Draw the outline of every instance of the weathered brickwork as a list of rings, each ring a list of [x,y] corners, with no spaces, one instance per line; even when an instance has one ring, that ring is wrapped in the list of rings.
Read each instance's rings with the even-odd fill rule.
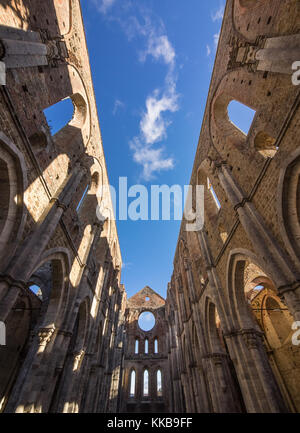
[[[124,349],[124,362],[122,392],[122,404],[121,408],[122,412],[169,412],[169,377],[167,353],[167,323],[165,315],[165,300],[150,288],[146,287],[127,300],[125,314],[125,321],[126,341]],[[140,316],[143,312],[149,312],[153,314],[155,319],[154,327],[148,331],[144,331],[139,325],[138,321]],[[145,378],[145,374],[148,374],[148,378]],[[147,388],[147,392],[145,392],[145,384]],[[160,379],[157,378],[160,373]]]
[[[183,219],[174,261],[174,272],[168,288],[166,307],[169,324],[169,361],[171,376],[172,411],[211,412],[300,412],[300,347],[293,343],[293,322],[300,319],[299,216],[299,119],[299,86],[292,83],[292,63],[300,60],[300,5],[298,1],[227,0],[215,64],[191,179],[191,185],[205,184],[205,225],[199,232],[186,232]],[[233,99],[257,111],[247,136],[230,122],[227,107]],[[214,192],[220,203],[220,209],[214,198]]]
[[[215,63],[190,183],[205,186],[205,226],[197,232],[186,231],[186,220],[182,221],[174,262],[174,270],[165,300],[148,286],[129,299],[120,281],[122,261],[115,222],[112,218],[112,203],[109,193],[100,187],[108,185],[108,181],[79,0],[0,0],[0,61],[6,65],[6,85],[0,86],[0,321],[6,324],[6,346],[0,346],[0,412],[215,412],[300,412],[300,347],[293,338],[295,321],[300,321],[300,210],[299,85],[292,82],[292,63],[300,60],[300,5],[298,0],[227,0]],[[43,110],[70,97],[74,107],[72,119],[53,135]],[[255,116],[247,136],[231,122],[227,107],[233,99],[255,110]],[[142,312],[152,312],[155,317],[155,327],[144,332],[137,323]]]
[[[7,345],[0,347],[0,412],[113,412],[117,410],[121,360],[119,350],[122,333],[122,323],[126,297],[124,287],[120,284],[121,256],[115,222],[107,219],[113,210],[109,193],[101,194],[101,186],[108,182],[79,1],[75,0],[49,0],[41,2],[36,0],[10,1],[0,1],[0,33],[1,59],[7,68],[6,85],[0,88],[0,175],[1,179],[0,250],[0,320],[6,323]],[[61,130],[53,135],[44,114],[44,109],[68,97],[72,99],[74,110],[73,117]],[[97,206],[105,218],[105,222],[96,216]],[[88,190],[78,210],[78,205],[87,186]],[[35,294],[30,288],[34,285],[40,288]]]

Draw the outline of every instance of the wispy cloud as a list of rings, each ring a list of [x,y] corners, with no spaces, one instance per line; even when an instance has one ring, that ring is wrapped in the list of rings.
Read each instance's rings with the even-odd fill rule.
[[[121,109],[125,107],[125,105],[121,100],[117,99],[116,99],[114,105],[113,110],[112,112],[114,116],[120,108]]]
[[[219,32],[215,34],[214,35],[214,46],[216,50],[218,45],[220,34],[220,32]]]
[[[125,33],[129,41],[135,38],[142,38],[144,41],[145,48],[139,52],[139,58],[140,62],[145,62],[149,59],[164,63],[167,67],[167,71],[166,76],[161,88],[157,88],[146,97],[145,104],[145,108],[142,112],[138,132],[129,143],[130,148],[133,153],[133,158],[136,163],[141,165],[143,169],[142,174],[143,179],[147,181],[155,177],[155,174],[163,170],[171,170],[174,166],[173,158],[167,156],[165,147],[160,143],[167,138],[167,129],[172,122],[169,117],[169,113],[173,113],[179,109],[178,101],[179,97],[176,88],[176,82],[177,78],[175,73],[176,65],[176,52],[167,35],[163,22],[157,17],[153,17],[150,11],[139,5],[131,5],[130,2],[122,3],[124,6],[123,13],[118,7],[118,13],[108,14],[107,19],[118,22]],[[116,99],[114,107],[113,114],[116,114],[117,110],[122,107]]]
[[[112,7],[116,0],[93,0],[93,2],[96,6],[99,12],[103,14],[106,14]]]
[[[221,4],[218,10],[217,10],[211,14],[212,21],[215,22],[223,19],[225,6],[223,5],[225,4]]]
[[[214,23],[222,20],[224,16],[224,12],[225,8],[224,3],[220,4],[219,8],[213,12],[211,12],[211,19]],[[213,37],[213,46],[215,52],[216,50],[218,45],[220,33],[220,30],[219,32],[214,34]],[[212,52],[212,50],[211,45],[207,44],[206,46],[207,56],[210,56]]]
[[[140,60],[145,61],[148,55],[152,56],[156,61],[161,59],[167,64],[173,64],[175,57],[175,52],[173,48],[166,35],[158,36],[154,34],[151,34],[148,39],[148,45],[147,50],[143,52],[140,56]]]

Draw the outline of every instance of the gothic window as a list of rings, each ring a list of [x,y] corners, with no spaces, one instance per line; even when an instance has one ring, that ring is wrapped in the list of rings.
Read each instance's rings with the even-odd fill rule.
[[[221,205],[219,200],[209,179],[208,177],[207,180],[207,187],[211,194],[214,200],[216,206],[218,210],[221,208]]]
[[[155,338],[154,343],[154,353],[157,354],[158,352],[158,340],[159,339]]]
[[[136,380],[136,375],[135,370],[133,370],[131,371],[130,380],[130,397],[134,397],[135,396]]]
[[[157,396],[160,397],[162,396],[162,375],[161,370],[158,370],[157,373]]]
[[[135,354],[138,354],[139,352],[139,341],[137,338],[135,341]]]
[[[143,396],[149,396],[149,373],[147,369],[144,371],[143,380]]]
[[[79,202],[76,208],[76,211],[79,212],[80,208],[81,207],[84,200],[87,194],[89,187],[89,185],[87,185]]]
[[[149,352],[149,341],[147,337],[145,340],[145,354],[148,354]]]

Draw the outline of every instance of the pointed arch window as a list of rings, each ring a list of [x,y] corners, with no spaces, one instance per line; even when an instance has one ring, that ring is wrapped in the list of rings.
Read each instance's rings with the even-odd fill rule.
[[[89,187],[89,185],[87,185],[79,202],[76,208],[77,213],[79,212],[80,208],[81,207],[84,200],[87,194]]]
[[[145,340],[145,354],[148,354],[149,352],[149,341],[147,337]]]
[[[149,373],[147,369],[144,371],[143,380],[143,396],[149,396]]]
[[[154,343],[154,353],[157,354],[158,352],[158,338],[155,338]]]
[[[158,370],[157,371],[157,376],[156,374],[157,384],[157,396],[160,397],[162,396],[162,374],[160,369]]]
[[[135,341],[135,354],[138,354],[139,352],[139,341],[137,338]]]
[[[215,203],[218,210],[221,208],[221,205],[219,200],[209,179],[208,177],[207,180],[207,187],[211,194],[213,198]]]
[[[130,397],[135,397],[136,383],[136,374],[135,370],[132,370],[130,376]]]

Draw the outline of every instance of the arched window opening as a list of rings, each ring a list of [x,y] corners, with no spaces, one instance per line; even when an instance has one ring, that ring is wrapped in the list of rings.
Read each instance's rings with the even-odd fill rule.
[[[41,288],[37,285],[33,284],[29,286],[30,291],[36,295],[41,301],[43,297],[42,298],[42,293]]]
[[[218,210],[221,208],[221,205],[219,200],[209,179],[208,177],[207,180],[207,187],[211,194],[213,198],[215,203]]]
[[[155,338],[154,343],[154,353],[157,354],[158,352],[158,340],[159,339]]]
[[[149,374],[148,370],[146,370],[144,371],[143,380],[143,396],[149,396]]]
[[[136,383],[136,375],[135,370],[133,370],[131,371],[130,380],[130,397],[135,397]]]
[[[137,338],[135,341],[135,354],[138,354],[139,352],[139,341]]]
[[[157,396],[160,397],[162,396],[162,375],[161,370],[158,370],[157,373]]]
[[[236,127],[246,135],[248,135],[250,129],[256,112],[249,107],[235,100],[234,100],[229,103],[227,108],[229,119],[234,125]]]
[[[261,130],[256,136],[254,140],[254,144],[255,148],[263,157],[268,158],[273,158],[275,155],[278,149],[279,148],[275,146],[276,140],[265,132]]]
[[[145,340],[145,354],[148,354],[149,350],[149,341],[147,337]]]
[[[89,188],[89,185],[87,185],[79,202],[76,208],[77,213],[78,213],[86,196]]]
[[[50,129],[52,137],[54,135],[61,129],[70,122],[74,114],[74,106],[71,98],[68,97],[49,107],[44,110],[44,114]]]

